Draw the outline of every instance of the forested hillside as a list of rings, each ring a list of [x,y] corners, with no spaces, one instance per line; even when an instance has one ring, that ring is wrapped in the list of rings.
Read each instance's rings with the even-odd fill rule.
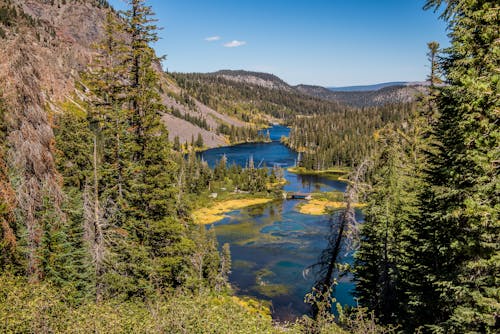
[[[296,115],[307,115],[317,113],[329,113],[344,110],[343,106],[335,102],[323,100],[319,98],[308,96],[294,90],[276,77],[260,73],[258,78],[254,72],[234,71],[223,71],[209,74],[195,73],[188,74],[180,73],[172,74],[180,86],[203,103],[218,111],[256,123],[263,122],[269,122],[269,118],[263,118],[262,114],[270,115],[278,119],[289,119]]]
[[[190,74],[176,73],[172,74],[181,87],[187,92],[215,110],[254,123],[270,121],[264,115],[270,115],[291,126],[290,138],[283,140],[289,147],[302,153],[298,166],[313,170],[321,170],[335,166],[352,167],[359,163],[376,148],[379,129],[390,123],[397,127],[406,127],[408,118],[414,111],[416,102],[425,92],[422,87],[388,87],[375,92],[333,92],[321,87],[303,86],[292,87],[277,77],[269,74],[243,71],[220,71],[214,73],[204,74],[196,73]]]
[[[396,128],[403,128],[408,126],[409,117],[413,114],[416,107],[415,104],[389,104],[379,107],[371,107],[355,109],[347,109],[342,112],[335,112],[326,114],[307,116],[297,116],[291,123],[291,130],[289,138],[284,139],[285,143],[294,150],[302,153],[298,166],[313,170],[323,170],[332,167],[353,167],[359,164],[374,152],[379,145],[380,133],[381,129],[390,124]]]
[[[333,91],[323,87],[306,85],[298,85],[295,88],[302,93],[312,96],[321,98],[326,100],[333,101],[352,107],[367,107],[382,106],[386,104],[397,103],[410,103],[415,101],[419,95],[425,92],[425,86],[417,85],[398,85],[386,87],[377,90],[363,91]]]

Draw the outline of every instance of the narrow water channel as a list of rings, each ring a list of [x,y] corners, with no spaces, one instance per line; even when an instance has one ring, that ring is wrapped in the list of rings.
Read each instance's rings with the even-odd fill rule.
[[[309,292],[314,282],[314,277],[303,277],[303,270],[317,261],[322,250],[326,247],[329,224],[329,215],[316,216],[301,214],[295,208],[301,200],[277,200],[277,201],[230,212],[227,217],[213,224],[220,245],[229,242],[232,256],[232,272],[230,276],[231,283],[237,290],[237,294],[251,296],[270,301],[272,305],[273,316],[280,320],[289,320],[308,312],[308,306],[303,302],[305,294]],[[245,144],[234,146],[211,149],[200,154],[212,166],[225,155],[229,164],[236,163],[244,167],[251,155],[256,165],[266,165],[271,167],[277,164],[285,168],[294,165],[297,154],[280,143],[279,138],[283,135],[288,135],[288,128],[281,126],[275,126],[270,129],[272,143]],[[345,191],[346,183],[319,176],[302,176],[284,171],[288,183],[283,190],[306,192]],[[339,303],[351,305],[355,303],[351,294],[353,283],[347,278],[337,284],[335,296]]]

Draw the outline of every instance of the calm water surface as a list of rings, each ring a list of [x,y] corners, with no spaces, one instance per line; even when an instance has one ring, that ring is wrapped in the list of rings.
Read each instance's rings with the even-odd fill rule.
[[[295,210],[300,200],[287,200],[258,205],[228,213],[226,218],[214,224],[219,244],[230,243],[233,264],[230,279],[231,283],[237,290],[237,294],[251,296],[270,301],[274,317],[281,320],[290,320],[309,311],[303,301],[305,294],[309,292],[314,282],[314,277],[303,277],[303,270],[316,262],[321,252],[327,246],[328,216],[314,216],[301,214]],[[287,136],[290,130],[285,127],[275,126],[270,129],[271,143],[244,144],[235,146],[211,149],[200,154],[212,167],[225,153],[229,164],[235,163],[244,166],[252,155],[256,165],[274,166],[275,164],[285,167],[294,165],[297,154],[280,143],[279,139],[283,135]],[[346,187],[345,183],[318,176],[302,176],[284,171],[288,183],[283,190],[304,192],[319,191],[344,191]],[[354,284],[345,278],[336,288],[336,298],[339,303],[352,305],[354,302],[351,293]]]

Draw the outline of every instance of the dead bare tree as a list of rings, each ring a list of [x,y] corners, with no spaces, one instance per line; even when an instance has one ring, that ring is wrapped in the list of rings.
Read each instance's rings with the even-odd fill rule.
[[[102,300],[103,287],[102,278],[104,272],[103,263],[105,256],[104,229],[106,224],[105,210],[100,203],[98,167],[97,136],[94,136],[93,145],[93,172],[92,179],[93,183],[91,187],[87,185],[84,191],[84,239],[88,246],[89,252],[91,256],[94,269],[95,277],[96,301],[99,302]]]
[[[318,262],[305,270],[304,275],[314,273],[317,278],[313,288],[314,302],[312,305],[312,314],[315,319],[320,309],[318,304],[323,303],[330,303],[331,293],[328,292],[334,289],[336,276],[342,273],[339,269],[341,253],[350,251],[357,247],[359,236],[359,224],[356,220],[354,204],[359,202],[359,195],[366,185],[364,181],[365,176],[370,164],[370,160],[364,160],[354,171],[349,177],[348,185],[344,195],[345,209],[332,213],[330,220],[330,229],[328,237],[328,244],[321,254]]]

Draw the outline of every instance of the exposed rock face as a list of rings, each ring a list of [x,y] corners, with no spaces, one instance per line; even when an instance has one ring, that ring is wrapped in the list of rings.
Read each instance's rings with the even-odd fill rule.
[[[50,1],[34,0],[19,1],[15,0],[13,4],[18,6],[18,10],[34,20],[34,23],[24,22],[26,20],[19,20],[16,28],[8,31],[5,47],[0,50],[0,54],[7,52],[12,56],[24,49],[25,53],[23,57],[25,62],[36,69],[38,76],[29,79],[32,83],[37,83],[45,98],[60,100],[74,91],[74,79],[86,66],[91,60],[94,53],[91,44],[99,40],[105,16],[105,9],[96,7],[94,1],[67,1],[64,6],[61,1],[55,1],[53,6]],[[1,57],[0,62],[1,69],[0,74],[0,80],[10,78],[3,78],[5,73],[4,69],[9,66],[8,62],[13,58]]]
[[[8,130],[8,147],[7,160],[15,174],[16,202],[28,233],[28,255],[27,274],[33,282],[38,280],[45,274],[40,270],[39,253],[44,231],[44,225],[50,215],[50,228],[54,228],[65,219],[60,207],[63,199],[60,177],[56,169],[54,159],[54,135],[52,129],[51,118],[46,109],[50,99],[62,99],[74,90],[74,78],[79,69],[83,69],[90,60],[92,55],[90,44],[99,34],[104,16],[104,10],[95,7],[89,2],[75,3],[70,1],[65,5],[43,1],[13,1],[1,0],[0,5],[15,9],[16,14],[6,27],[1,28],[6,32],[0,51],[0,91],[5,102],[7,111],[5,116]]]

